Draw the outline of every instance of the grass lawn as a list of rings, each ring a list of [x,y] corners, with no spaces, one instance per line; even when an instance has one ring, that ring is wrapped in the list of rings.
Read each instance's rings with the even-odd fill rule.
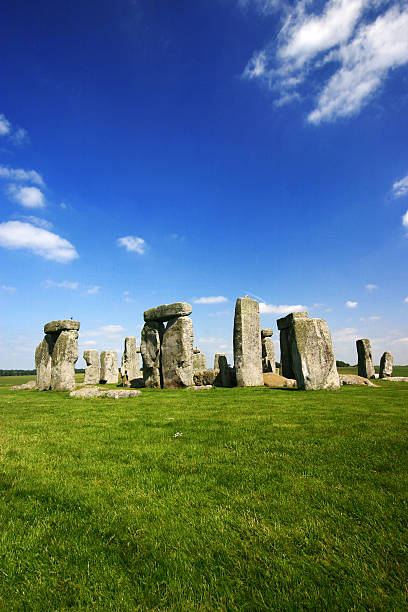
[[[0,378],[0,610],[54,610],[83,609],[112,610],[405,610],[408,605],[407,578],[408,457],[407,444],[408,383],[378,382],[380,388],[344,387],[339,391],[300,392],[292,389],[240,388],[194,392],[142,390],[142,397],[119,400],[69,398],[68,393],[9,391],[9,385],[33,378]]]

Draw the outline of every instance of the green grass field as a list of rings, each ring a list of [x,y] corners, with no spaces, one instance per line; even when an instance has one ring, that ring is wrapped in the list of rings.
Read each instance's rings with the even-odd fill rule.
[[[0,610],[8,610],[270,610],[407,610],[407,544],[408,488],[407,433],[408,383],[379,382],[380,388],[344,387],[339,392],[301,392],[289,389],[246,388],[220,389],[199,392],[142,390],[142,397],[121,400],[69,398],[68,393],[9,391],[9,385],[31,377],[0,378],[1,427],[0,506]]]

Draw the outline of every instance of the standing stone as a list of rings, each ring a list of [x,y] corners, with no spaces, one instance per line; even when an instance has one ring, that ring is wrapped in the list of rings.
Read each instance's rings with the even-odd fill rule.
[[[98,384],[100,380],[100,371],[99,354],[96,349],[89,349],[84,351],[83,357],[86,362],[87,366],[85,369],[84,384]]]
[[[295,379],[294,371],[292,365],[291,349],[289,339],[289,330],[295,320],[308,318],[308,314],[305,310],[300,312],[291,313],[277,321],[278,329],[280,332],[280,375],[286,378]]]
[[[273,330],[271,329],[261,329],[262,353],[262,367],[264,373],[273,372],[271,373],[276,373],[275,355],[274,350],[274,345],[272,340]]]
[[[234,358],[237,386],[263,386],[262,365],[262,353],[259,309],[259,305],[257,301],[245,296],[246,297],[237,299],[235,308],[234,327],[233,345],[234,349]]]
[[[206,370],[207,366],[206,365],[206,358],[204,354],[200,352],[200,349],[196,348],[194,349],[193,350],[193,368],[194,372],[204,370]]]
[[[54,334],[46,334],[41,342],[37,347],[35,353],[36,381],[36,388],[39,390],[49,390],[51,386],[51,364],[52,352],[55,342]]]
[[[51,369],[51,389],[55,391],[72,391],[75,387],[75,364],[78,358],[78,331],[72,329],[70,330],[64,330],[60,332],[57,338],[52,352]]]
[[[383,353],[383,354],[380,361],[380,367],[379,378],[383,378],[390,377],[392,376],[393,366],[393,357],[391,353],[387,351]]]
[[[162,366],[163,388],[177,388],[193,386],[193,327],[191,319],[187,316],[181,316],[170,320],[167,324],[163,337],[162,344]]]
[[[227,357],[226,353],[221,354],[217,353],[214,359],[214,370],[220,371],[215,380],[214,385],[224,387],[231,387],[236,385],[235,374],[234,369],[228,364]]]
[[[126,337],[124,344],[124,351],[122,356],[121,367],[122,385],[131,387],[136,384],[136,380],[141,377],[139,359],[137,351],[136,341],[136,337]]]
[[[297,382],[298,389],[306,390],[327,389],[337,390],[340,386],[330,332],[326,322],[322,319],[309,319],[307,313],[292,313],[286,317],[278,320],[278,329],[283,332],[285,353],[281,360],[281,364],[292,371]]]
[[[358,354],[358,375],[367,378],[375,378],[375,371],[373,363],[372,353],[370,341],[369,339],[360,339],[356,341],[357,352]]]
[[[145,324],[141,333],[141,351],[143,363],[143,378],[145,387],[160,388],[162,379],[161,366],[161,346],[164,329],[163,323],[154,321]]]
[[[108,384],[117,384],[119,371],[118,370],[118,363],[117,352],[112,350],[102,351],[100,357],[101,366],[100,371],[100,382]]]

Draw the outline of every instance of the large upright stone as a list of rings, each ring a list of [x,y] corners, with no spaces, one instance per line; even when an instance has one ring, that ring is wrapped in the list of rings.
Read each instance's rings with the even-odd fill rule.
[[[52,353],[56,339],[53,334],[46,334],[41,342],[37,347],[35,353],[36,381],[36,388],[39,390],[49,390],[51,386],[51,367]]]
[[[262,353],[262,365],[263,373],[267,373],[269,372],[276,373],[276,365],[275,360],[274,345],[272,340],[273,330],[268,328],[268,329],[261,329]]]
[[[161,366],[161,346],[164,329],[163,323],[155,321],[151,321],[145,324],[141,333],[141,351],[143,363],[143,378],[145,387],[160,388],[162,379]]]
[[[176,302],[178,303],[167,304],[161,305],[157,307],[149,309],[144,312],[144,318],[145,322],[157,321],[161,322],[165,322],[180,316],[189,316],[192,312],[192,306],[185,302]]]
[[[214,370],[219,372],[215,380],[214,385],[224,387],[232,387],[236,385],[235,373],[234,369],[229,366],[226,353],[216,353],[214,359]]]
[[[99,354],[96,349],[88,349],[83,352],[83,357],[87,365],[85,369],[84,384],[98,384],[100,380],[100,369]]]
[[[245,296],[246,297],[237,299],[235,309],[233,342],[234,350],[234,360],[236,375],[237,386],[259,386],[263,385],[262,367],[262,355],[259,305],[257,301]]]
[[[193,368],[194,372],[204,370],[207,368],[206,363],[206,359],[205,354],[201,353],[199,349],[194,349],[193,352]]]
[[[162,366],[163,388],[178,388],[191,386],[194,384],[193,379],[193,327],[191,319],[187,316],[180,316],[169,321],[164,332],[162,343]]]
[[[281,350],[281,372],[286,377],[287,373],[291,373],[291,378],[296,378],[298,389],[308,390],[321,389],[336,389],[340,387],[331,337],[326,321],[322,319],[311,319],[306,312],[291,313],[291,314],[277,321],[280,332]]]
[[[308,318],[308,312],[304,311],[287,314],[288,315],[277,320],[278,329],[280,332],[280,375],[290,379],[295,379],[295,374],[292,365],[291,350],[289,340],[289,331],[295,320]]]
[[[102,351],[100,357],[101,366],[100,371],[100,382],[108,384],[118,384],[118,373],[119,375],[117,352],[112,350],[108,350],[106,351]]]
[[[391,353],[387,351],[383,353],[383,354],[380,361],[380,367],[379,378],[385,378],[390,377],[392,376],[393,366],[393,357]]]
[[[54,345],[52,353],[51,368],[51,389],[55,391],[72,391],[75,387],[75,364],[78,358],[78,331],[74,330],[64,330],[59,333]]]
[[[358,375],[367,378],[375,378],[375,372],[372,355],[371,344],[369,339],[358,339],[356,343],[358,358]]]
[[[124,343],[124,350],[121,363],[121,370],[122,382],[124,386],[133,386],[136,384],[136,380],[141,377],[139,359],[137,351],[136,338],[134,337],[126,337]]]

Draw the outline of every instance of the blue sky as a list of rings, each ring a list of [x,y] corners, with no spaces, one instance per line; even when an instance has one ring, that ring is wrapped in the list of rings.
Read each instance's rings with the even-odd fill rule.
[[[33,368],[33,354],[47,320],[72,317],[81,321],[80,355],[85,348],[122,350],[125,335],[140,335],[145,308],[180,300],[192,303],[195,340],[212,366],[214,352],[232,352],[233,311],[236,297],[249,294],[259,298],[263,327],[273,327],[277,344],[276,319],[290,311],[306,308],[312,316],[325,318],[331,330],[337,358],[356,363],[355,338],[370,337],[376,363],[385,349],[394,353],[396,363],[408,363],[408,4],[394,1],[334,0],[327,2],[285,2],[265,0],[191,0],[177,1],[128,0],[84,2],[17,1],[4,6],[0,28],[3,85],[0,97],[0,287],[1,307],[0,368]]]

